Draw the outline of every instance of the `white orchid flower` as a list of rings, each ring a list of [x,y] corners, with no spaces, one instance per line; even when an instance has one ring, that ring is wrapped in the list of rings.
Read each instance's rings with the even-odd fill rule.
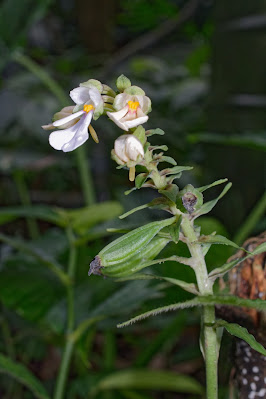
[[[144,151],[142,143],[134,135],[130,134],[125,134],[116,139],[114,145],[114,152],[117,157],[123,162],[127,163],[131,161],[135,162],[141,158],[141,160],[144,156]]]
[[[150,111],[151,107],[151,102],[149,98],[145,94],[142,90],[143,94],[139,94],[133,95],[126,92],[117,95],[114,101],[113,106],[118,112],[107,112],[107,114],[112,121],[122,129],[127,131],[132,128],[147,122],[148,118],[146,114]],[[132,86],[130,89],[134,88]]]
[[[88,129],[96,142],[98,142],[98,138],[96,133],[90,124],[94,113],[98,109],[103,106],[103,101],[101,95],[97,89],[93,87],[79,87],[74,89],[70,92],[70,96],[77,105],[74,109],[78,108],[77,112],[68,115],[53,122],[51,125],[60,129],[51,133],[49,137],[49,142],[52,147],[57,150],[61,150],[64,152],[69,152],[74,150],[83,144],[89,138]],[[49,124],[43,128],[49,128]]]

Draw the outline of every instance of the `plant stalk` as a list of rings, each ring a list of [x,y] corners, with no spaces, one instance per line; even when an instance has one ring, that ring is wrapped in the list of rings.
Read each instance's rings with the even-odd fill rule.
[[[218,399],[218,357],[217,334],[213,326],[215,322],[215,306],[207,306],[203,307],[202,316],[202,324],[203,346],[205,361],[206,373],[207,399]],[[190,251],[194,264],[193,268],[195,272],[199,291],[201,296],[213,295],[212,285],[209,279],[204,255],[202,252],[201,245],[197,244],[197,239],[192,220],[190,220],[188,215],[183,215],[182,222],[182,230],[187,240],[187,245]]]
[[[66,382],[68,374],[73,351],[75,342],[71,337],[72,331],[73,333],[75,323],[74,302],[74,283],[76,264],[76,255],[77,257],[76,248],[74,242],[74,238],[71,229],[67,229],[67,233],[70,249],[69,256],[68,269],[67,273],[73,284],[69,284],[66,286],[67,294],[67,324],[66,339],[65,346],[59,372],[57,379],[55,388],[54,399],[62,399],[64,398]]]

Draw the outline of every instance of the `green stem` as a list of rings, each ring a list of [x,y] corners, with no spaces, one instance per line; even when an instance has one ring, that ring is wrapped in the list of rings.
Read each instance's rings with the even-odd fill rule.
[[[236,244],[241,245],[244,241],[245,239],[249,237],[257,223],[259,222],[261,218],[264,214],[266,209],[266,190],[260,199],[247,217],[242,225],[236,234],[233,240]]]
[[[55,96],[59,101],[62,106],[66,106],[69,102],[69,98],[65,94],[59,84],[53,79],[50,76],[46,71],[35,62],[25,55],[19,52],[15,52],[12,57],[15,61],[23,66],[27,69],[33,74],[40,79],[40,80]],[[82,145],[76,151],[77,160],[77,164],[79,172],[81,185],[86,205],[92,205],[95,201],[95,192],[92,178],[85,151]]]
[[[83,145],[76,150],[77,161],[77,165],[78,165],[81,183],[83,194],[85,201],[86,205],[89,206],[95,203],[95,194],[94,187],[91,174],[90,167],[88,160],[86,157],[86,153],[85,148]]]
[[[70,249],[69,255],[68,270],[67,275],[72,280],[72,284],[66,285],[67,293],[67,322],[66,341],[63,355],[59,372],[57,379],[55,388],[54,399],[63,399],[64,397],[66,382],[70,365],[72,355],[74,347],[74,341],[71,337],[72,331],[73,333],[75,323],[74,304],[74,286],[73,281],[75,276],[76,262],[76,248],[74,244],[74,238],[71,230],[68,228],[67,233]]]
[[[207,306],[203,308],[203,312],[202,319],[203,323],[204,345],[206,371],[207,399],[218,399],[218,371],[217,373],[218,365],[217,335],[213,326],[215,322],[215,306]]]
[[[29,192],[25,181],[24,175],[22,171],[14,171],[13,176],[17,189],[20,199],[22,205],[25,206],[30,206],[32,205]],[[29,233],[31,238],[34,239],[38,238],[39,234],[38,224],[37,223],[35,219],[27,216],[26,220],[28,228]]]
[[[205,357],[207,394],[207,399],[218,399],[218,356],[217,335],[213,326],[215,322],[215,306],[207,306],[203,308],[202,319],[202,334],[204,338],[203,348]],[[201,247],[197,242],[197,238],[193,224],[188,215],[183,215],[181,225],[183,233],[187,240],[187,244],[194,262],[193,266],[196,276],[198,287],[200,294],[204,296],[213,294],[212,284],[209,279],[204,255]]]

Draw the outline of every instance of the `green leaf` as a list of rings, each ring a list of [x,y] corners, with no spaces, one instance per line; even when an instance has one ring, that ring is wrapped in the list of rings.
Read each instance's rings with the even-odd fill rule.
[[[179,309],[183,309],[197,306],[201,306],[200,302],[199,302],[198,298],[194,298],[194,299],[187,301],[173,304],[157,308],[141,314],[129,320],[124,322],[117,325],[118,328],[122,328],[130,325],[141,320],[143,320],[149,317],[158,315],[165,312],[174,311]]]
[[[177,195],[179,191],[179,190],[178,186],[174,184],[170,184],[163,190],[159,190],[159,193],[167,197],[171,201],[175,203],[176,201]]]
[[[221,235],[210,235],[206,236],[202,235],[203,236],[200,236],[197,242],[201,244],[210,244],[208,243],[215,244],[228,245],[233,247],[237,249],[244,249],[239,247],[239,246],[232,241]]]
[[[88,229],[100,223],[114,218],[120,214],[123,210],[122,206],[118,202],[112,201],[107,202],[103,202],[79,209],[67,211],[68,210],[64,210],[65,215],[68,219],[69,223],[72,227],[78,234],[82,234],[86,233]]]
[[[203,192],[208,189],[213,187],[224,183],[228,181],[228,179],[226,178],[224,179],[220,179],[208,185],[207,185],[197,188],[198,191]]]
[[[49,254],[42,251],[30,244],[22,240],[16,239],[0,234],[0,240],[10,246],[26,254],[31,256],[39,262],[48,268],[65,284],[69,284],[69,277],[65,273],[62,268],[53,258],[49,256]]]
[[[166,162],[171,164],[175,166],[177,165],[177,162],[172,157],[163,155],[159,160],[159,162]]]
[[[50,399],[48,394],[39,380],[23,365],[15,362],[5,356],[0,353],[0,373],[6,374],[10,376],[25,386],[34,394],[36,398],[41,399]]]
[[[218,305],[227,305],[243,307],[254,308],[261,311],[266,311],[266,301],[258,299],[255,300],[245,299],[233,296],[219,296],[199,296],[190,300],[169,305],[157,308],[141,314],[125,322],[118,324],[118,328],[124,327],[132,324],[136,322],[147,318],[151,316],[155,316],[162,313],[182,309],[198,306]]]
[[[194,213],[194,218],[196,218],[202,215],[209,213],[214,207],[217,203],[228,191],[231,188],[232,184],[233,183],[228,183],[224,188],[220,195],[215,199],[211,201],[204,203],[199,210]]]
[[[229,271],[240,263],[251,257],[255,255],[266,251],[266,243],[263,243],[256,247],[256,249],[251,253],[250,253],[246,256],[241,258],[237,258],[213,270],[209,275],[213,282],[214,281],[219,277],[221,277]]]
[[[132,210],[129,211],[119,216],[120,219],[123,219],[134,213],[138,211],[146,208],[149,207],[149,203],[147,204],[145,204],[132,209]]]
[[[119,371],[109,375],[101,380],[96,388],[97,391],[111,390],[116,389],[125,389],[129,388],[136,389],[144,389],[168,391],[197,394],[201,395],[204,391],[202,386],[194,379],[185,375],[175,373],[161,370],[155,370],[139,369],[137,370],[127,370]]]
[[[193,169],[193,167],[187,166],[175,166],[172,168],[168,168],[164,170],[165,173],[163,174],[168,175],[173,175],[181,173],[181,172]]]
[[[9,222],[13,221],[19,218],[25,218],[30,217],[46,221],[52,223],[56,225],[62,226],[64,225],[64,221],[58,212],[57,208],[53,208],[46,206],[31,206],[25,207],[21,206],[19,207],[5,207],[0,210],[0,225]]]
[[[249,344],[254,350],[260,353],[265,356],[266,356],[266,350],[261,344],[257,342],[253,335],[250,334],[247,330],[247,329],[235,323],[229,323],[223,320],[219,320],[216,324],[220,327],[224,327],[230,334],[239,338],[243,340]]]
[[[146,130],[146,135],[147,137],[155,135],[164,135],[165,133],[162,129],[158,128],[154,129],[151,129],[147,131]]]

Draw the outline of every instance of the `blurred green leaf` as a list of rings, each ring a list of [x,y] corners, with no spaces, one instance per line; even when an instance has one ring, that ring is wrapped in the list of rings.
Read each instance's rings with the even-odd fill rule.
[[[0,354],[0,373],[6,374],[10,376],[24,385],[34,394],[36,398],[41,399],[51,399],[41,383],[24,365],[17,363],[6,357]]]
[[[225,321],[221,320],[219,320],[216,324],[220,327],[224,327],[230,334],[235,336],[243,340],[249,344],[254,350],[260,353],[265,356],[266,356],[266,350],[261,344],[257,342],[253,335],[250,334],[247,330],[247,329],[235,323],[229,323]]]
[[[238,135],[236,134],[226,135],[215,133],[200,133],[198,134],[190,134],[188,137],[189,142],[193,144],[200,142],[209,143],[213,143],[219,145],[228,145],[233,146],[242,147],[264,151],[266,150],[266,138],[265,133],[255,133]]]
[[[52,0],[40,0],[36,2],[35,0],[25,0],[21,1],[17,0],[5,0],[2,4],[0,8],[0,36],[3,42],[7,47],[12,48],[21,45],[26,36],[29,28],[32,24],[43,16],[50,5]]]
[[[0,225],[13,221],[19,218],[25,218],[30,217],[42,220],[61,226],[65,223],[58,212],[57,214],[56,208],[52,207],[44,206],[32,206],[26,207],[20,206],[18,207],[7,207],[0,209]]]
[[[65,210],[61,212],[67,217],[68,222],[71,226],[78,234],[82,234],[86,233],[89,228],[100,223],[114,218],[123,212],[123,209],[119,202],[113,201],[112,201],[95,204],[87,207],[73,210]]]
[[[187,393],[192,393],[201,395],[204,391],[203,387],[194,379],[188,376],[161,370],[149,370],[145,369],[139,370],[129,370],[119,371],[109,375],[101,380],[95,388],[96,391],[103,391],[115,389],[144,389],[168,391]]]

